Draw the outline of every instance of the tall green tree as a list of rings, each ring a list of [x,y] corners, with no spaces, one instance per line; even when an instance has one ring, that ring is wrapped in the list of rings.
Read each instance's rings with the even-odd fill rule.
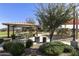
[[[27,21],[25,22],[35,24],[35,22],[33,18],[29,18],[25,20]]]
[[[55,30],[60,26],[64,24],[68,21],[72,19],[73,18],[72,14],[73,12],[73,8],[72,4],[63,4],[59,3],[61,4],[55,3],[53,4],[39,4],[41,5],[37,8],[36,13],[37,14],[35,14],[39,23],[43,28],[44,30],[47,29],[48,29],[48,30],[50,33],[50,41],[52,41],[52,38]]]

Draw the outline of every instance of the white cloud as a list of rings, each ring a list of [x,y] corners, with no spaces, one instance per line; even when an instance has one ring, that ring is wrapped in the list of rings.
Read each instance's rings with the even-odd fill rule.
[[[8,26],[2,25],[0,22],[0,29],[5,28]]]

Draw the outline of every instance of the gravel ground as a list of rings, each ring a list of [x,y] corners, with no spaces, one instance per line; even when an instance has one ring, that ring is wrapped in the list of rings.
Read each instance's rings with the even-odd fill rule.
[[[24,49],[29,51],[30,49],[31,53],[28,55],[25,56],[41,56],[42,55],[41,52],[38,51],[39,46],[43,44],[44,43],[34,43],[32,47],[29,49]],[[74,38],[66,38],[64,39],[58,39],[60,40],[56,39],[58,40],[52,40],[55,41],[60,41],[66,44],[69,44],[70,46],[70,41],[74,40],[72,39]],[[12,56],[10,55],[12,54],[8,53],[3,52],[3,49],[1,45],[0,46],[0,56]],[[60,57],[62,55],[63,56],[67,56],[67,54],[61,54]],[[75,40],[78,42],[78,47],[79,45],[79,39]],[[1,51],[2,51],[2,52],[1,53]]]

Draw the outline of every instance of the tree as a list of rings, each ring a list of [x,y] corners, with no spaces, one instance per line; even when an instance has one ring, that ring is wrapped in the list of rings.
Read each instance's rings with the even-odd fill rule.
[[[29,18],[25,20],[27,21],[25,22],[35,24],[35,21],[31,18]]]
[[[64,24],[68,21],[72,19],[73,18],[72,14],[73,8],[72,4],[63,4],[59,3],[61,4],[57,4],[53,3],[55,4],[40,4],[40,7],[37,8],[36,13],[37,14],[35,14],[39,23],[43,28],[44,30],[47,29],[49,30],[50,34],[50,41],[52,41],[53,34],[56,29],[60,26]]]
[[[33,18],[30,18],[26,19],[27,24],[28,23],[32,23],[31,24],[35,25],[35,22]],[[31,29],[36,30],[36,27],[34,26],[32,26]]]

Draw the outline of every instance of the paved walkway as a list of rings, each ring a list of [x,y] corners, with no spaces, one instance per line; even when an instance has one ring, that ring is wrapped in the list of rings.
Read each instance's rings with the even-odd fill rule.
[[[34,43],[32,47],[27,49],[28,48],[25,49],[26,51],[25,50],[26,56],[43,56],[43,54],[38,50],[40,45],[41,45],[43,44],[38,44]],[[29,51],[28,53],[27,55],[27,51]]]
[[[3,52],[5,53],[0,53],[0,56],[13,56],[9,53]]]

